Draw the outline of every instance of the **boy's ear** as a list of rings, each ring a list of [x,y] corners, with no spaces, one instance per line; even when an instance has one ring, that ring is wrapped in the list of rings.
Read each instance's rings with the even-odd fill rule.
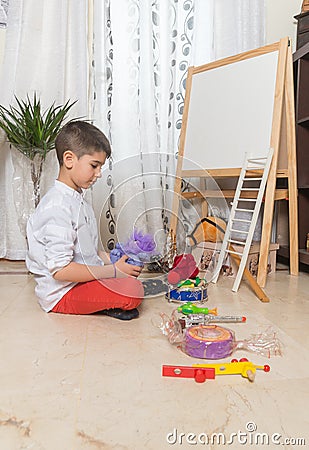
[[[64,164],[66,168],[71,169],[73,165],[74,161],[76,157],[76,156],[72,151],[68,150],[63,153],[63,164]]]

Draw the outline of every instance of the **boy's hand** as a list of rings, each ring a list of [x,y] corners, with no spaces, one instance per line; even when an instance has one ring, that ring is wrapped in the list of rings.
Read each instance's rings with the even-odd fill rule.
[[[129,276],[138,277],[142,271],[142,267],[126,263],[129,257],[127,255],[123,255],[114,265],[116,267],[117,273],[117,278],[121,278]]]

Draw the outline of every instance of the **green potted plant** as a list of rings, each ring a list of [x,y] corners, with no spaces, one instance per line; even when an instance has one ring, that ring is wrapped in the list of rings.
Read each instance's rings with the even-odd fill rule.
[[[40,189],[42,173],[47,154],[55,148],[55,139],[60,129],[63,125],[71,108],[76,102],[67,101],[64,105],[56,106],[54,102],[49,108],[43,110],[40,100],[34,92],[33,99],[27,96],[26,100],[20,100],[15,95],[16,106],[11,105],[7,108],[0,104],[0,127],[5,133],[6,139],[12,146],[26,157],[30,163],[30,167],[32,191],[32,197],[29,201],[34,206],[29,209],[34,209],[38,204],[40,200]],[[18,211],[19,216],[24,216],[20,222],[21,231],[25,234],[25,225],[28,218],[32,211],[22,212]],[[25,201],[23,189],[21,186],[21,198],[15,202],[16,209],[25,209],[24,205]],[[30,175],[25,173],[17,176],[20,178]],[[18,163],[25,166],[24,162]],[[17,205],[18,201],[21,205]]]

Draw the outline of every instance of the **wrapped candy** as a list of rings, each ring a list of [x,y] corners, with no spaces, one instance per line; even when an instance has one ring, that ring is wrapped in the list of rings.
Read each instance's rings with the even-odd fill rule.
[[[184,330],[179,321],[175,310],[169,318],[165,313],[160,313],[161,321],[158,327],[161,331],[168,339],[171,344],[178,344],[180,349],[190,356],[203,359],[223,359],[238,350],[246,350],[269,358],[272,356],[281,356],[281,345],[275,333],[271,328],[259,333],[253,334],[247,339],[237,341],[233,331],[224,327],[212,324],[193,326]]]

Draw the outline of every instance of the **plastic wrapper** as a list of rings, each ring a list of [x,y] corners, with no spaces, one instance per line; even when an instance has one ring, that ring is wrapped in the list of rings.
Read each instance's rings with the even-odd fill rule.
[[[224,327],[212,324],[193,326],[187,329],[183,329],[177,315],[177,310],[174,310],[170,317],[164,313],[160,314],[160,322],[156,325],[167,338],[171,344],[177,344],[180,349],[185,353],[195,358],[208,359],[222,359],[229,356],[238,350],[244,350],[269,358],[273,356],[282,356],[281,344],[275,333],[270,327],[264,331],[251,335],[248,339],[240,340],[236,340],[234,331]]]
[[[164,313],[160,313],[158,317],[155,318],[158,320],[152,320],[153,325],[160,329],[163,335],[167,337],[168,341],[172,344],[178,344],[183,342],[184,337],[184,333],[181,325],[177,317],[177,310],[175,310],[170,317]]]

